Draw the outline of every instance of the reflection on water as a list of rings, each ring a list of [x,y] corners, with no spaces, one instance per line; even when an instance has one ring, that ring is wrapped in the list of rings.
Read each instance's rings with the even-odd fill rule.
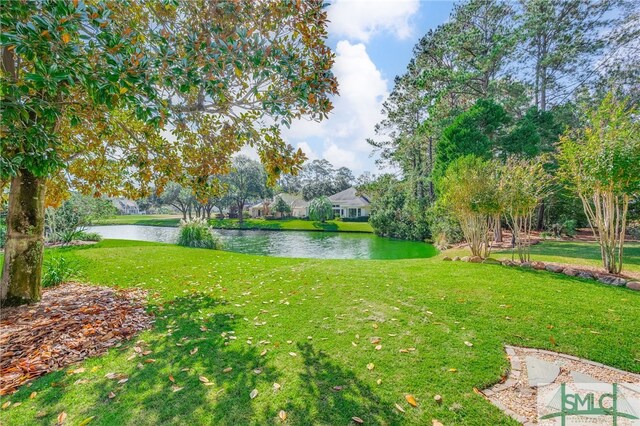
[[[372,234],[326,232],[282,231],[231,230],[216,230],[224,242],[224,250],[242,253],[284,257],[348,259],[393,259],[430,257],[436,255],[436,249],[431,245],[419,242],[396,240],[378,237]],[[121,239],[173,243],[177,240],[178,228],[134,225],[114,225],[112,226],[97,226],[87,229],[92,232],[96,232],[108,239]]]

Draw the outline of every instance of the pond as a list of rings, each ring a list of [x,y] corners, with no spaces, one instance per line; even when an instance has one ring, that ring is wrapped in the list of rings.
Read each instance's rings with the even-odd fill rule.
[[[435,247],[427,243],[382,238],[372,234],[356,233],[287,231],[228,230],[214,230],[223,240],[224,250],[241,253],[284,257],[340,259],[390,259],[423,258],[431,257],[437,254]],[[96,226],[88,228],[88,232],[96,232],[108,239],[119,239],[173,243],[177,240],[178,228],[169,227],[132,225],[113,225],[109,226]]]

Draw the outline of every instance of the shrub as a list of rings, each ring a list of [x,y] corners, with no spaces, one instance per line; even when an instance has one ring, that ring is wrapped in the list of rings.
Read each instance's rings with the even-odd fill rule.
[[[97,242],[102,241],[102,237],[100,234],[93,232],[85,232],[83,231],[78,234],[75,239],[82,241],[95,241]]]
[[[458,222],[451,212],[440,202],[436,202],[426,211],[426,220],[432,236],[433,243],[438,249],[443,250],[448,248],[452,245],[464,241],[464,236],[462,230]]]
[[[79,269],[77,264],[69,261],[63,257],[54,257],[45,262],[42,280],[42,286],[46,288],[56,286],[74,277],[78,277]]]
[[[218,249],[222,249],[222,243],[219,237],[213,234],[212,230],[204,220],[196,219],[189,221],[181,221],[181,222],[177,244],[183,246],[197,248]]]
[[[322,196],[313,200],[312,200],[309,206],[309,215],[312,220],[317,221],[324,222],[334,218],[334,214],[332,204],[330,200],[326,196]]]

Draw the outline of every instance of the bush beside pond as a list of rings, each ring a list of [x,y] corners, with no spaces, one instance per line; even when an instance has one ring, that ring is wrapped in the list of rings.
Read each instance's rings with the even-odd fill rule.
[[[209,226],[206,221],[197,219],[190,221],[182,221],[180,227],[177,244],[183,246],[197,248],[218,249],[222,249],[222,241],[217,235],[213,234],[212,230]]]

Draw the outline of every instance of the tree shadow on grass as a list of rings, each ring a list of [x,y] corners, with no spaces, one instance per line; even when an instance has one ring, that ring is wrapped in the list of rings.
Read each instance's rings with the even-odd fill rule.
[[[393,408],[393,403],[381,399],[371,386],[359,379],[354,372],[332,361],[328,355],[316,349],[310,343],[298,344],[299,355],[303,359],[304,369],[300,374],[301,388],[301,397],[295,402],[290,403],[287,410],[295,414],[290,419],[291,423],[303,425],[314,424],[350,424],[354,416],[362,419],[365,424],[397,424],[402,422],[403,418]]]
[[[150,307],[157,314],[154,330],[130,341],[101,358],[86,363],[86,373],[70,375],[60,372],[45,376],[49,382],[54,378],[63,382],[63,391],[37,386],[42,392],[38,403],[49,412],[35,421],[44,424],[54,424],[59,412],[66,409],[72,422],[79,423],[84,419],[95,416],[91,424],[102,425],[127,424],[146,425],[165,424],[205,424],[226,425],[249,424],[256,421],[250,395],[252,389],[259,389],[263,392],[278,380],[279,373],[268,366],[265,357],[259,356],[263,348],[256,341],[250,346],[242,339],[232,340],[221,335],[231,336],[237,321],[232,312],[209,311],[227,304],[208,295],[198,294],[175,299],[167,304]],[[83,409],[74,412],[69,402],[78,399]],[[94,373],[91,363],[99,367]],[[114,378],[104,377],[112,372]],[[138,353],[152,351],[146,355]]]

